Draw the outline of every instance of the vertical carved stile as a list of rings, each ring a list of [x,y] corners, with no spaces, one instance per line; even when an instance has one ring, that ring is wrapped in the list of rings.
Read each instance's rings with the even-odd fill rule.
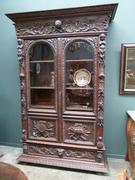
[[[99,126],[103,126],[104,106],[104,83],[105,73],[104,75],[105,67],[105,61],[104,63],[105,57],[105,44],[106,46],[105,37],[106,35],[102,33],[99,38],[99,73],[98,80],[99,84],[98,89],[98,122],[97,122]]]
[[[18,48],[17,46],[18,53],[18,57],[20,69],[20,79],[21,95],[21,102],[22,116],[22,120],[25,120],[26,116],[26,94],[25,90],[26,92],[25,87],[25,71],[24,56],[24,51],[23,53],[24,43],[23,45],[24,41],[25,40],[18,38]]]

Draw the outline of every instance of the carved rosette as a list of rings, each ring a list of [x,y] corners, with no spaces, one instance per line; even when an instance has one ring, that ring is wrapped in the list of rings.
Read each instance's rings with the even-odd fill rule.
[[[77,122],[65,121],[64,126],[64,141],[66,142],[80,144],[95,144],[95,123],[93,122]]]
[[[83,17],[73,18],[73,17],[69,19],[70,18],[63,19],[65,18],[58,20],[62,22],[61,23],[60,27],[56,26],[55,20],[40,20],[33,22],[28,22],[30,23],[24,22],[18,23],[16,26],[17,32],[17,36],[26,36],[51,34],[60,33],[66,33],[83,32],[87,32],[92,31],[96,32],[101,31],[106,31],[108,27],[108,25],[109,17],[105,15],[101,15],[100,17],[96,16],[86,16],[85,18]]]
[[[71,149],[67,149],[59,147],[52,147],[40,145],[41,146],[37,145],[28,145],[28,153],[31,154],[36,154],[40,155],[39,154],[43,156],[53,157],[64,158],[70,158],[84,160],[91,161],[95,161],[96,159],[96,152],[92,151],[84,150]]]
[[[31,128],[31,132],[30,132],[33,137],[38,138],[42,137],[43,138],[57,138],[55,137],[56,135],[55,131],[55,126],[54,122],[45,121],[41,121],[33,120],[30,126]]]
[[[76,141],[87,141],[87,138],[91,132],[89,131],[87,126],[82,124],[83,123],[75,123],[75,124],[69,127],[67,131],[69,131],[67,133],[70,139]]]
[[[70,126],[67,130],[67,133],[70,139],[76,141],[87,141],[87,138],[91,132],[90,131],[86,125],[83,125],[83,123],[75,123],[75,124]]]

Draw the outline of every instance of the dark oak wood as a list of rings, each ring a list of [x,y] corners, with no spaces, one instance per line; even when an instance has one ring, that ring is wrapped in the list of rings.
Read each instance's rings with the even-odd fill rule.
[[[20,65],[21,99],[22,114],[23,154],[19,157],[19,161],[40,164],[63,167],[90,171],[103,172],[107,172],[107,167],[104,142],[103,138],[104,120],[104,75],[105,46],[106,44],[105,39],[109,23],[113,20],[117,8],[117,4],[107,4],[103,5],[66,9],[35,12],[7,14],[8,17],[15,22],[18,44],[18,57]],[[88,81],[85,85],[79,86],[75,76],[77,72],[82,72],[87,74]],[[44,54],[44,48],[47,48],[48,55]],[[42,56],[35,52],[40,49]],[[76,55],[73,55],[75,51]]]
[[[15,22],[26,21],[36,20],[43,19],[57,19],[62,17],[63,18],[71,15],[72,13],[72,16],[81,16],[92,15],[90,16],[97,15],[109,15],[110,17],[109,19],[110,21],[113,20],[117,7],[118,4],[117,3],[114,3],[110,4],[98,5],[82,7],[67,9],[62,9],[58,10],[58,9],[42,11],[34,12],[36,11],[31,12],[17,13],[11,14],[7,14],[8,17]]]

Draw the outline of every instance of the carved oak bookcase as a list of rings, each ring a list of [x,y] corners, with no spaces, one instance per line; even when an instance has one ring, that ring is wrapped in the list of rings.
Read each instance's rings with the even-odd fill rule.
[[[47,165],[71,168],[76,169],[101,172],[107,172],[107,165],[105,155],[105,149],[103,139],[104,117],[104,80],[105,76],[104,72],[105,46],[106,44],[105,39],[109,23],[113,20],[117,8],[117,4],[108,4],[104,5],[77,8],[21,13],[7,14],[8,17],[15,22],[18,45],[18,57],[20,65],[21,99],[23,152],[18,161]]]

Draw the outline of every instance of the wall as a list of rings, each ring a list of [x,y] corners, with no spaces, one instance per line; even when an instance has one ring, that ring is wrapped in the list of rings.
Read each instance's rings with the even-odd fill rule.
[[[135,26],[133,17],[135,16],[135,2],[132,0],[130,2],[121,0],[114,1],[110,0],[94,0],[96,1],[88,0],[58,0],[60,1],[52,0],[40,0],[36,1],[28,0],[15,0],[13,1],[9,0],[5,0],[0,2],[0,144],[10,145],[17,146],[21,145],[20,141],[21,135],[21,126],[20,103],[19,80],[19,66],[16,54],[16,36],[14,27],[11,21],[3,14],[10,13],[37,10],[41,10],[63,8],[92,5],[97,4],[102,4],[115,2],[119,2],[119,6],[114,20],[110,26],[109,31],[107,38],[106,66],[105,95],[105,133],[104,131],[105,139],[105,143],[108,156],[115,157],[124,157],[126,150],[126,141],[125,128],[127,116],[126,113],[127,110],[133,110],[135,107],[135,96],[133,95],[119,96],[119,81],[120,63],[120,59],[121,43],[128,42],[135,42],[135,31],[134,33]]]

